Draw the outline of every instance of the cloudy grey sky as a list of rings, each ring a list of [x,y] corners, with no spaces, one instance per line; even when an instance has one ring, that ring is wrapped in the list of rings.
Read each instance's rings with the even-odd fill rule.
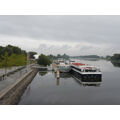
[[[0,45],[4,46],[9,44],[18,46],[28,51],[33,50],[39,52],[37,53],[52,54],[63,54],[65,53],[71,55],[89,55],[93,54],[104,55],[111,55],[115,53],[120,53],[120,46],[119,48],[120,42],[120,16],[49,16],[2,16],[1,14],[0,19]]]

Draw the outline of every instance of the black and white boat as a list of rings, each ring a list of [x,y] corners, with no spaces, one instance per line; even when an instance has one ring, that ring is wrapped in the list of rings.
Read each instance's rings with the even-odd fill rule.
[[[71,67],[71,72],[75,74],[73,75],[79,76],[77,77],[82,77],[83,81],[84,79],[89,81],[89,79],[93,80],[94,81],[97,77],[97,80],[101,80],[102,74],[99,67],[98,69],[97,67],[86,64],[78,63],[77,62],[75,63],[75,62],[70,65]]]

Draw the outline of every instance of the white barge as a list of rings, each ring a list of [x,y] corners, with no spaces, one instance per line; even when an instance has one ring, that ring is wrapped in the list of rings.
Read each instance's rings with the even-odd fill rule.
[[[80,77],[84,80],[85,80],[86,83],[86,80],[90,81],[88,80],[96,81],[94,80],[101,81],[102,74],[99,68],[97,68],[97,67],[86,64],[85,64],[74,62],[75,63],[71,63],[70,67],[71,65],[71,69],[72,73],[74,73],[75,76]]]
[[[57,65],[57,69],[61,72],[69,72],[71,69],[70,65],[68,64],[63,63],[65,62],[61,62]]]
[[[69,61],[69,63],[68,63],[63,60],[58,60],[56,64],[57,66],[57,70],[58,68],[59,72],[64,72],[62,73],[66,72],[69,72],[75,75],[76,77],[81,78],[83,78],[81,79],[85,82],[90,81],[92,82],[93,80],[93,82],[98,81],[100,82],[102,77],[102,74],[100,68],[86,64],[79,63],[74,61]]]
[[[83,75],[88,74],[100,74],[101,75],[102,74],[99,68],[98,68],[94,66],[89,65],[80,63],[72,63],[71,65],[71,69],[72,69],[77,72]]]

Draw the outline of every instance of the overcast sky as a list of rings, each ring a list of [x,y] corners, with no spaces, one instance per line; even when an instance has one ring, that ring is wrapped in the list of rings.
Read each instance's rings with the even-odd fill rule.
[[[97,54],[102,56],[107,55],[111,55],[115,53],[120,53],[120,16],[2,16],[1,14],[0,19],[0,45],[4,46],[9,44],[21,47],[21,48],[26,50],[29,51],[31,50],[36,51],[40,54],[40,53],[49,54],[63,54],[65,53],[71,55],[88,55]]]

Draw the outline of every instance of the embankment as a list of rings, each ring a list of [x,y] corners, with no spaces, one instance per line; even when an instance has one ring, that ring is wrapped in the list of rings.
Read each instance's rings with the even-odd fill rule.
[[[25,68],[25,66],[20,66],[22,67],[19,67],[15,69],[1,75],[0,76],[0,80],[3,80],[5,75],[6,76],[7,76],[13,73],[21,70]]]
[[[0,92],[0,104],[3,105],[13,105],[18,104],[18,103],[20,99],[20,98],[24,92],[29,83],[31,82],[37,73],[38,71],[38,69],[33,69],[31,70],[22,76],[13,84],[4,89]]]

